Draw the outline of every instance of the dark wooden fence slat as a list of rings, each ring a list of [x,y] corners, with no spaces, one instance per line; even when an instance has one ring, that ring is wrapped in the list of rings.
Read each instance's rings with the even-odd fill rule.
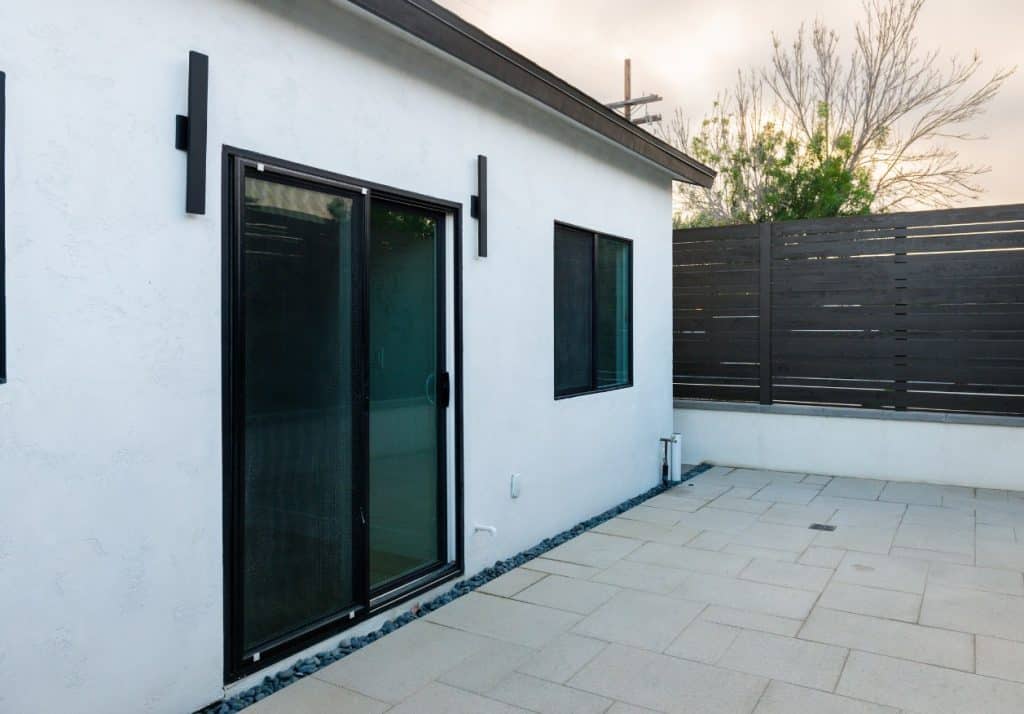
[[[852,228],[865,229],[874,228],[969,224],[988,222],[1020,220],[1024,219],[1024,204],[1009,204],[1003,205],[968,208],[907,212],[861,216],[842,217],[819,219],[808,219],[779,223],[781,235],[816,232],[829,232],[847,230]]]

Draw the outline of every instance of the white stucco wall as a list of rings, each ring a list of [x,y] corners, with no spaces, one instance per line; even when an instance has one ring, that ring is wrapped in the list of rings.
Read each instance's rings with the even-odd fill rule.
[[[675,430],[683,435],[684,461],[691,463],[703,462],[777,470],[1002,489],[1024,490],[1024,431],[1021,427],[874,418],[854,418],[835,416],[811,416],[684,408],[674,410]]]
[[[475,189],[475,156],[489,155],[490,258],[475,258],[475,221],[465,221],[465,499],[467,531],[477,522],[497,526],[497,537],[466,534],[469,574],[657,483],[660,437],[672,430],[670,193],[667,175],[353,12],[310,0],[287,4],[289,17],[266,2],[111,0],[102,2],[0,3],[0,69],[7,71],[7,292],[9,384],[0,385],[0,712],[183,712],[207,704],[222,693],[221,244],[221,146],[227,144],[466,204]],[[552,224],[557,219],[634,239],[635,387],[606,394],[553,401]],[[184,215],[185,156],[174,148],[174,114],[185,112],[186,54],[192,48],[209,54],[211,65],[207,216]],[[522,497],[509,500],[510,473],[522,473]]]

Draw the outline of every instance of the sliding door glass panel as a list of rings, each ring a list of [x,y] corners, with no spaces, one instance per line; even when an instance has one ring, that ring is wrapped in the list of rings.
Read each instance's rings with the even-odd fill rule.
[[[596,298],[597,322],[596,348],[597,362],[597,388],[622,385],[629,383],[630,336],[631,326],[630,243],[616,239],[597,237]]]
[[[371,208],[368,286],[370,383],[370,520],[370,587],[378,590],[443,560],[444,507],[443,414],[438,404],[438,376],[443,374],[442,291],[443,242],[439,215],[376,200]]]
[[[593,389],[593,268],[594,238],[592,234],[556,225],[554,243],[554,347],[555,395],[559,396]]]
[[[352,336],[352,277],[353,219],[361,209],[356,196],[292,184],[251,170],[244,180],[244,205],[241,209],[244,420],[243,645],[246,652],[313,626],[353,607],[359,597],[355,584],[355,555],[353,541],[355,428],[353,406],[355,352]]]

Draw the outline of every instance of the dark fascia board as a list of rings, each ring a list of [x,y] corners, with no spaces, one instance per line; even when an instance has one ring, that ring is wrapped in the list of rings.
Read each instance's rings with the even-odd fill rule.
[[[664,169],[678,180],[710,188],[716,175],[715,171],[635,125],[601,103],[538,65],[431,0],[348,0],[354,5],[367,11],[537,101]]]

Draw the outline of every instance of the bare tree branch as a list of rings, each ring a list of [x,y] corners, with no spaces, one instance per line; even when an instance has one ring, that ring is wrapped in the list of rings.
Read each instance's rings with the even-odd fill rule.
[[[920,51],[915,27],[925,0],[863,0],[864,18],[855,26],[852,48],[846,57],[840,56],[840,35],[820,21],[800,26],[789,44],[772,32],[772,62],[760,72],[740,74],[734,89],[720,97],[697,131],[691,133],[679,114],[662,133],[676,144],[692,151],[696,141],[716,166],[729,168],[728,180],[710,190],[686,189],[680,202],[681,210],[724,221],[758,214],[758,198],[763,195],[764,165],[732,166],[729,160],[754,149],[765,126],[806,144],[823,134],[827,152],[836,152],[839,137],[849,137],[850,149],[843,154],[848,171],[866,171],[875,197],[873,210],[892,210],[920,205],[946,206],[977,197],[981,190],[976,179],[990,169],[961,161],[955,143],[978,139],[963,127],[982,113],[1017,68],[998,69],[987,78],[979,77],[982,64],[977,52],[966,61],[954,56],[943,62],[938,50]]]

